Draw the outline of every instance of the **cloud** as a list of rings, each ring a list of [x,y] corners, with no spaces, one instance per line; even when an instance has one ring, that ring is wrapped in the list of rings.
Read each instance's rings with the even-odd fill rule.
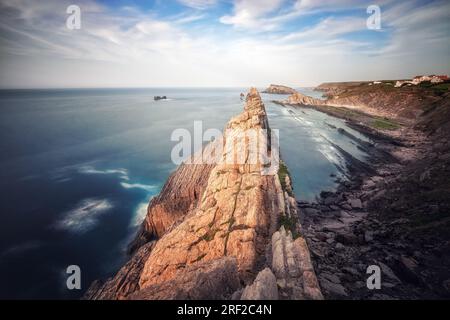
[[[431,3],[422,5],[418,2],[410,1],[412,2],[401,3],[394,6],[382,14],[382,23],[392,30],[392,38],[388,45],[380,49],[379,55],[407,55],[423,53],[434,54],[432,53],[441,50],[446,51],[450,56],[450,48],[448,44],[450,39],[450,2],[446,1],[438,1]]]
[[[364,18],[348,17],[341,18],[337,19],[337,18],[331,17],[324,19],[314,26],[298,32],[289,33],[289,34],[281,38],[282,41],[305,40],[315,40],[319,39],[322,41],[325,39],[330,39],[332,38],[337,39],[337,35],[338,36],[358,31],[362,31],[366,30],[366,21]]]
[[[109,200],[105,199],[88,198],[81,201],[72,209],[63,214],[63,218],[54,225],[55,229],[66,230],[75,233],[84,233],[90,230],[95,227],[99,220],[100,216],[106,213],[113,208],[112,204]]]
[[[212,1],[190,1],[191,6],[210,4],[209,10],[197,11],[187,7],[182,13],[165,15],[157,10],[145,11],[134,8],[109,8],[88,0],[80,1],[82,12],[82,29],[71,31],[65,27],[65,7],[70,1],[47,0],[38,2],[24,0],[0,2],[0,87],[129,87],[168,86],[264,86],[274,81],[294,85],[313,85],[323,81],[340,80],[388,78],[407,72],[413,73],[423,69],[448,69],[448,44],[448,2],[433,1],[424,5],[417,1],[378,1],[382,6],[382,32],[370,33],[365,29],[366,1],[292,1],[284,0],[265,1],[236,0],[230,10],[224,11],[225,6],[214,6]],[[409,59],[396,59],[407,54]],[[376,33],[382,40],[375,38]],[[420,48],[423,43],[427,48]]]
[[[270,19],[266,19],[268,14],[272,13],[276,10],[280,8],[284,1],[285,0],[237,0],[234,4],[234,11],[233,15],[225,15],[220,18],[220,22],[224,24],[230,24],[242,28],[257,28],[265,30],[269,30],[274,29],[277,25],[270,23]]]
[[[355,0],[302,0],[298,0],[295,2],[294,9],[297,11],[304,13],[308,13],[320,11],[333,11],[347,9],[352,8],[350,9],[364,8],[372,4],[380,5],[387,1],[378,1],[375,3],[367,1]]]
[[[217,1],[215,0],[178,0],[178,2],[188,7],[198,9],[205,9],[210,7],[216,4]]]

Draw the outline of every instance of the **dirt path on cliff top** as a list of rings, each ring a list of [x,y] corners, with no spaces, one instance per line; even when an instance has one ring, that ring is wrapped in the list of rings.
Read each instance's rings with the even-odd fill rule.
[[[329,299],[430,299],[450,297],[450,241],[449,236],[450,224],[449,209],[450,189],[445,181],[450,181],[449,165],[442,164],[450,159],[450,145],[446,139],[428,135],[414,125],[424,119],[418,119],[414,122],[388,119],[383,114],[365,113],[356,107],[349,108],[326,106],[296,106],[315,109],[346,120],[349,126],[369,136],[375,144],[366,150],[371,157],[368,164],[362,165],[349,154],[344,154],[348,164],[350,180],[341,182],[336,192],[322,192],[321,197],[314,202],[298,202],[305,232],[319,281],[325,297]],[[381,271],[381,290],[368,290],[366,283],[368,277],[367,268],[371,265],[377,265]],[[439,193],[441,197],[421,197],[424,187]],[[437,151],[437,158],[428,159],[435,148],[436,139],[443,146]],[[438,177],[423,174],[436,167]],[[411,201],[411,198],[421,198],[422,203]]]

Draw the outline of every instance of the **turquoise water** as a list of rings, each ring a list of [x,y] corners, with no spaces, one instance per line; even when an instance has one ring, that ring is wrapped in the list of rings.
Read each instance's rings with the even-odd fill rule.
[[[243,105],[238,93],[247,91],[242,88],[220,89],[152,89],[37,90],[18,90],[0,91],[0,166],[1,217],[0,234],[0,298],[79,298],[92,280],[113,274],[125,259],[124,250],[145,214],[148,200],[158,192],[175,166],[170,159],[171,149],[177,143],[170,140],[171,132],[178,127],[193,130],[194,121],[203,120],[203,130],[210,128],[222,129],[227,121],[242,110]],[[269,102],[284,96],[262,95],[265,101],[271,127],[280,130],[281,155],[287,163],[292,175],[297,198],[311,200],[323,190],[335,188],[334,175],[345,175],[345,161],[331,143],[338,145],[362,161],[366,157],[357,147],[356,143],[333,128],[341,127],[361,138],[341,121],[310,109],[285,108]],[[67,291],[65,268],[73,264],[80,265],[82,272],[82,291]],[[170,99],[154,102],[153,95],[165,95]]]

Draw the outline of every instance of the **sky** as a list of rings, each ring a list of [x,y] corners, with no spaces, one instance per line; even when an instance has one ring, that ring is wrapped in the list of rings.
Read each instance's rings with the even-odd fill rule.
[[[403,79],[422,74],[450,74],[450,1],[382,0],[378,1],[348,0],[89,0],[0,0],[0,88],[67,88],[120,87],[264,87],[272,83],[298,87],[313,86],[329,81]],[[70,15],[66,11],[71,4],[80,7],[80,29],[69,29],[66,22]],[[379,29],[367,28],[367,21],[374,11],[366,12],[370,4],[380,7]]]

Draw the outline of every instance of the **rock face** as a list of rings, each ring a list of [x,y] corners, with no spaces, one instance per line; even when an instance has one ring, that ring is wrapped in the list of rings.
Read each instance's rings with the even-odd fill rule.
[[[280,85],[271,84],[268,88],[263,91],[263,93],[278,94],[295,94],[297,91],[291,88],[286,86]]]
[[[333,106],[349,106],[357,107],[361,110],[367,113],[381,115],[385,117],[409,120],[420,119],[421,114],[427,109],[426,107],[437,103],[441,100],[441,96],[434,91],[432,87],[428,88],[420,86],[404,86],[400,88],[394,88],[394,81],[385,81],[375,86],[370,82],[352,82],[326,83],[319,85],[316,89],[323,92],[327,97],[327,104]]]
[[[173,280],[150,286],[131,295],[128,299],[137,300],[187,300],[226,299],[230,297],[240,286],[237,269],[236,259],[232,257],[223,257],[223,258],[190,265]]]
[[[323,100],[313,98],[297,92],[289,96],[285,102],[285,103],[292,104],[311,105],[320,105],[325,104]]]
[[[294,240],[291,231],[286,231],[283,225],[272,237],[272,269],[276,276],[280,292],[283,297],[293,299],[315,299],[313,300],[323,299],[312,265],[308,248],[305,240],[301,237]]]
[[[133,249],[136,253],[117,275],[102,285],[97,283],[90,288],[87,298],[98,299],[225,299],[238,296],[237,292],[242,292],[242,285],[246,286],[241,298],[250,299],[321,299],[322,297],[309,257],[309,251],[303,238],[289,176],[284,176],[281,184],[277,164],[275,172],[267,174],[267,166],[259,161],[252,161],[250,141],[246,140],[238,148],[243,154],[242,161],[232,163],[221,161],[214,165],[196,164],[183,164],[169,178],[160,195],[150,202],[147,216]],[[264,105],[256,89],[251,89],[247,96],[244,111],[228,122],[223,139],[224,147],[220,159],[229,159],[236,147],[229,148],[227,142],[234,142],[239,132],[262,129],[264,133],[258,143],[269,147],[263,152],[278,155],[277,147],[271,145],[271,134]],[[202,152],[208,152],[215,146],[209,145]],[[144,243],[150,239],[154,239],[151,245]]]
[[[246,287],[241,296],[241,300],[278,300],[279,297],[277,285],[276,278],[271,269],[267,268],[258,274],[254,282],[250,285]]]
[[[202,156],[202,152],[195,154],[193,159],[192,164],[181,164],[177,170],[168,178],[159,195],[153,198],[150,202],[145,220],[135,240],[130,245],[128,250],[132,253],[143,244],[150,240],[159,238],[163,236],[167,230],[177,222],[183,219],[197,204],[206,187],[211,170],[214,166],[210,164],[203,164],[196,159]],[[203,154],[207,152],[211,146],[209,145],[203,150]]]

